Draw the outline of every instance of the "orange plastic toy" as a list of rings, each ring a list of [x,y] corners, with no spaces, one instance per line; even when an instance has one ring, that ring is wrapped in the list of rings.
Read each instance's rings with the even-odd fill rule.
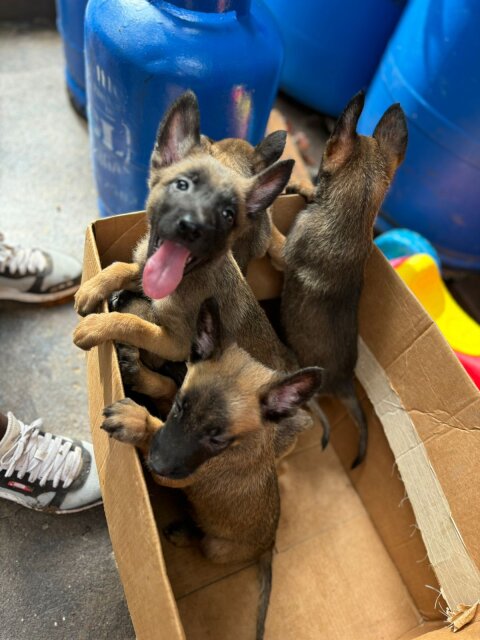
[[[395,260],[394,265],[395,269],[435,321],[446,339],[479,389],[480,389],[480,327],[456,302],[444,284],[437,266],[432,257],[425,254],[417,254],[406,258]]]

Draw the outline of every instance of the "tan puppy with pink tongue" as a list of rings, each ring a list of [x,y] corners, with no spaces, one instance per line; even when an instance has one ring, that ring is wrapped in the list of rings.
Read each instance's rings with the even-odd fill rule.
[[[195,329],[195,321],[202,301],[212,296],[216,298],[227,330],[247,352],[266,366],[280,370],[295,369],[295,358],[279,340],[249,287],[231,253],[235,241],[245,233],[259,217],[268,215],[266,210],[285,187],[290,177],[294,162],[290,160],[275,163],[257,176],[246,178],[204,151],[205,142],[200,135],[198,105],[194,95],[189,91],[173,105],[161,125],[151,162],[150,192],[147,204],[149,232],[134,251],[134,265],[119,264],[109,275],[109,287],[117,274],[114,288],[121,289],[136,276],[141,274],[143,291],[151,300],[153,323],[129,313],[92,314],[82,319],[74,332],[74,343],[86,350],[108,340],[114,340],[149,351],[163,359],[174,361],[187,361]],[[97,278],[95,286],[102,287],[102,280]]]

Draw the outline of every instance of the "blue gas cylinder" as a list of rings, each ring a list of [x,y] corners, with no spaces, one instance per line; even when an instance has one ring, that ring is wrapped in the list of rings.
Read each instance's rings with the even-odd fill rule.
[[[86,103],[84,48],[84,19],[87,0],[56,0],[57,16],[57,28],[62,38],[66,65],[65,72],[67,89],[73,106],[81,115],[85,116]]]
[[[381,230],[401,226],[415,230],[430,240],[439,252],[443,264],[452,267],[480,269],[480,3],[476,0],[411,0],[386,51],[369,91],[359,127],[361,132],[370,134],[382,113],[392,102],[400,102],[407,116],[409,128],[409,142],[405,161],[398,171],[377,224]]]
[[[281,39],[273,17],[260,0],[103,0],[89,0],[85,23],[85,44],[87,71],[88,112],[94,171],[102,215],[109,215],[143,208],[145,203],[149,162],[159,122],[169,105],[187,89],[193,89],[199,100],[202,132],[215,139],[226,137],[241,137],[255,144],[262,138],[277,90],[283,54]]]
[[[406,0],[344,0],[335,2],[331,0],[265,0],[277,19],[285,45],[285,59],[281,79],[281,86],[284,91],[310,107],[337,117],[353,95],[362,88],[367,88],[373,76],[384,49],[402,13]]]

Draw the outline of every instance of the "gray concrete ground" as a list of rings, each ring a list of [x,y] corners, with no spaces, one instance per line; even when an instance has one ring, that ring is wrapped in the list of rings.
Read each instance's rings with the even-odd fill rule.
[[[61,42],[55,31],[0,28],[0,230],[12,243],[59,248],[82,260],[84,234],[87,224],[97,216],[95,193],[90,167],[86,124],[70,108],[64,87]],[[81,514],[61,517],[34,513],[6,501],[0,502],[0,640],[49,640],[54,637],[63,640],[130,640],[134,635],[116,568],[102,507]],[[89,438],[84,354],[72,345],[71,334],[77,320],[71,304],[41,309],[30,305],[0,303],[0,411],[12,410],[22,421],[29,422],[40,416],[51,431],[81,438]]]
[[[0,230],[11,243],[58,248],[82,259],[85,227],[97,216],[95,193],[89,159],[87,126],[70,108],[64,86],[63,63],[60,38],[54,30],[0,27]],[[34,513],[5,501],[0,502],[0,640],[48,640],[55,638],[66,640],[128,640],[134,636],[116,569],[102,508],[83,514],[58,517]],[[48,430],[79,438],[89,438],[84,354],[72,345],[71,334],[77,320],[72,304],[47,308],[4,302],[0,304],[0,411],[12,410],[25,423],[42,416]],[[282,99],[278,102],[285,114],[319,143],[325,137],[321,119]],[[321,144],[314,144],[313,157],[318,162]]]

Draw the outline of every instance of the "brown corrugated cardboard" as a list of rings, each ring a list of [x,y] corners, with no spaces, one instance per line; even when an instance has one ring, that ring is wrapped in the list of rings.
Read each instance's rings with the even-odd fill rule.
[[[352,473],[348,468],[358,440],[354,425],[335,401],[325,403],[333,425],[333,447],[321,452],[319,426],[303,435],[295,451],[280,464],[279,479],[282,498],[282,516],[277,538],[272,597],[267,623],[266,640],[405,640],[424,635],[425,640],[441,640],[448,631],[437,630],[443,613],[434,607],[440,587],[429,563],[422,535],[415,527],[416,520],[377,412],[361,391],[372,437],[366,462]],[[110,533],[136,634],[140,640],[246,640],[252,638],[258,594],[255,567],[214,567],[191,549],[177,549],[162,539],[158,528],[171,520],[178,505],[178,493],[147,483],[136,451],[110,439],[100,429],[102,407],[124,396],[118,366],[109,343],[88,354],[88,374],[92,431]],[[360,331],[362,339],[404,407],[423,445],[473,566],[479,567],[478,526],[480,518],[478,458],[480,453],[479,396],[434,325],[382,257],[375,251],[369,262],[360,312]],[[97,221],[87,233],[84,279],[89,277],[114,260],[128,260],[133,245],[146,227],[143,214],[131,214]],[[278,293],[281,280],[265,261],[252,267],[248,277],[258,295],[266,300]],[[304,202],[297,196],[283,196],[276,202],[275,219],[285,230]],[[473,639],[478,632],[478,622],[462,628],[462,637]]]

